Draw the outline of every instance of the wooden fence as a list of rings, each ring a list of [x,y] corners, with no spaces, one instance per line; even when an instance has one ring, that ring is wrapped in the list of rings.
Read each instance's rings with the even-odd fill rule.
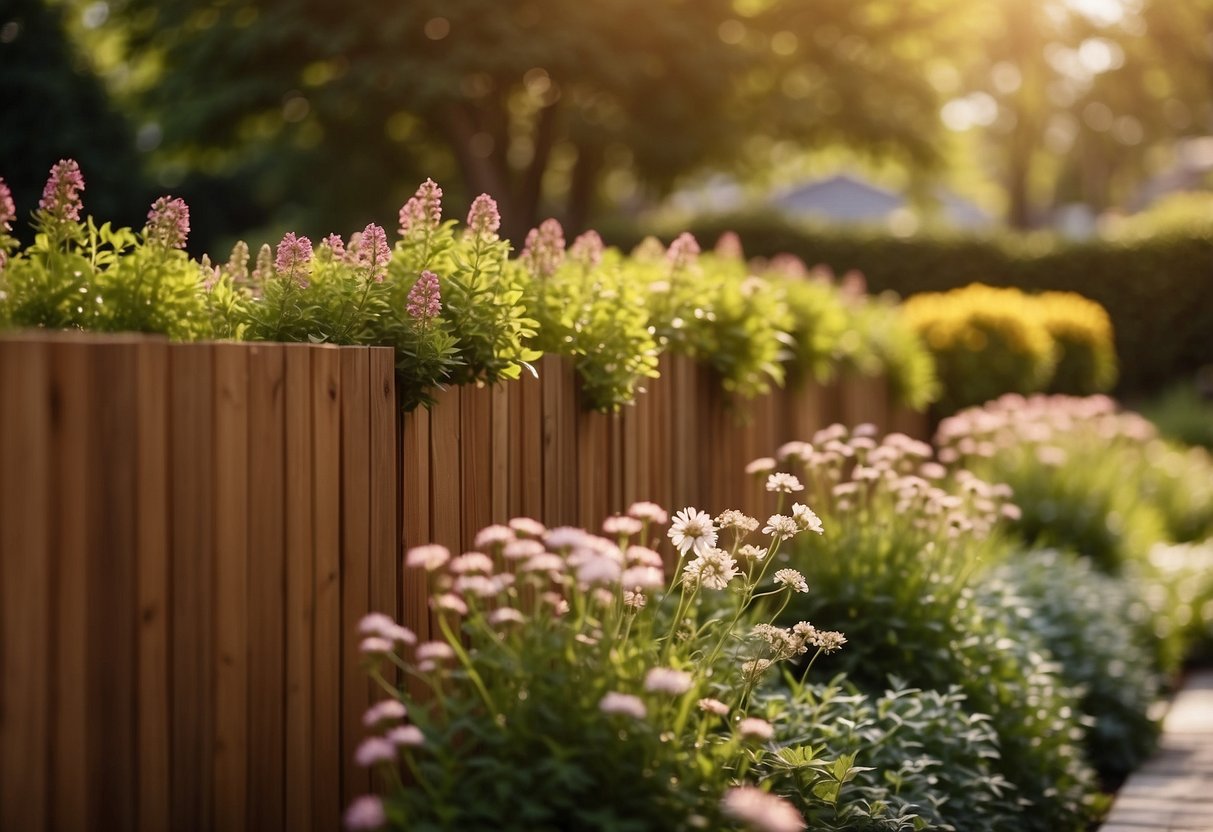
[[[372,788],[369,775],[352,764],[364,710],[377,696],[359,668],[355,623],[371,609],[400,616],[424,638],[430,634],[424,583],[400,567],[404,548],[431,540],[461,551],[482,526],[514,516],[591,526],[636,499],[651,499],[671,509],[692,504],[714,511],[734,506],[760,512],[763,494],[742,472],[745,463],[832,421],[865,421],[921,435],[922,420],[891,410],[881,382],[860,380],[825,389],[813,386],[730,407],[706,371],[669,356],[638,405],[615,417],[582,412],[571,365],[555,357],[541,359],[538,377],[492,388],[453,388],[441,393],[436,408],[402,417],[396,407],[392,351],[378,348],[248,344],[173,344],[154,338],[55,335],[0,336],[0,830],[337,830],[344,802]]]

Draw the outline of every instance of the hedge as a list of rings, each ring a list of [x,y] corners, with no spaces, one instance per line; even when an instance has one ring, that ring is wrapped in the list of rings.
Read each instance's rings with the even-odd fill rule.
[[[876,231],[845,231],[806,227],[774,216],[752,215],[701,219],[690,230],[707,245],[725,231],[737,232],[749,257],[769,257],[779,253],[792,253],[810,265],[825,264],[839,274],[855,269],[863,273],[871,292],[893,291],[904,297],[920,292],[944,291],[977,282],[998,286],[1015,286],[1028,291],[1072,291],[1099,302],[1111,316],[1122,370],[1117,392],[1123,395],[1152,391],[1213,361],[1213,226],[1143,238],[1074,242],[1036,235],[893,237]],[[640,236],[621,227],[610,238],[625,249]]]

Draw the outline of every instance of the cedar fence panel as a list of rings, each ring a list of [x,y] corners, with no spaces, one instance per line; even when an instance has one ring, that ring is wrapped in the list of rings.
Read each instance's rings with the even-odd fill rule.
[[[772,503],[758,480],[743,473],[746,463],[840,418],[923,436],[925,419],[892,408],[882,381],[856,378],[825,387],[806,382],[752,401],[730,399],[708,371],[681,356],[664,356],[637,404],[611,416],[584,412],[572,363],[549,355],[518,383],[439,390],[434,408],[401,415],[396,408],[392,351],[381,348],[254,344],[173,344],[158,338],[31,333],[0,336],[0,828],[30,830],[338,830],[343,805],[375,784],[351,759],[363,735],[362,712],[381,695],[362,673],[356,623],[372,609],[398,617],[424,640],[437,636],[424,577],[402,563],[407,548],[432,541],[466,551],[479,527],[515,516],[594,527],[635,500],[652,500],[671,510],[692,504],[714,513],[735,506],[761,517]]]

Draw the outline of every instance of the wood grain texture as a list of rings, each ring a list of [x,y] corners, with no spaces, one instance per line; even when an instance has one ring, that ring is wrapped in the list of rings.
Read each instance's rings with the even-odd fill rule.
[[[171,737],[170,820],[173,831],[210,830],[213,826],[213,766],[211,753],[214,733],[213,675],[214,671],[213,603],[214,543],[213,513],[214,497],[213,440],[213,346],[202,344],[173,345],[170,351],[170,445],[172,460],[170,483],[171,599],[172,726]]]
[[[314,585],[312,739],[313,743],[312,780],[317,786],[311,796],[312,820],[316,830],[340,829],[342,752],[341,745],[341,649],[343,637],[341,611],[341,409],[342,387],[340,352],[337,347],[312,347],[310,404],[312,425],[312,498]]]
[[[370,388],[369,355],[364,348],[341,348],[341,484],[342,544],[341,548],[342,718],[342,806],[356,796],[369,792],[371,782],[369,773],[354,762],[354,752],[364,736],[362,717],[371,700],[370,682],[362,668],[358,629],[359,621],[370,611]]]
[[[0,413],[0,829],[44,829],[47,820],[49,719],[51,573],[49,567],[49,477],[51,408],[47,388],[50,366],[50,345],[38,342],[0,341]]]
[[[315,787],[313,780],[313,627],[315,579],[313,537],[313,516],[312,349],[306,345],[285,346],[285,505],[284,512],[286,589],[285,608],[285,767],[284,771],[285,793],[284,829],[311,832],[314,823],[311,796]]]
[[[169,827],[171,714],[172,700],[170,650],[170,514],[169,487],[171,467],[169,393],[170,345],[161,339],[144,339],[137,345],[137,423],[138,427],[137,524],[138,683],[137,703],[138,761],[138,828],[143,832],[158,832]]]
[[[55,342],[51,347],[51,445],[53,460],[50,511],[61,521],[50,525],[52,555],[54,618],[50,635],[55,662],[52,696],[52,771],[50,825],[56,829],[85,829],[89,825],[87,727],[91,717],[87,671],[89,539],[87,521],[90,496],[89,451],[92,427],[89,350],[83,343]]]
[[[400,555],[399,546],[397,484],[396,403],[394,351],[387,348],[369,349],[370,457],[369,462],[370,514],[370,608],[397,619],[399,615],[399,592],[398,567]],[[372,690],[372,698],[376,700],[383,694],[376,685]],[[387,674],[389,681],[395,682],[394,668],[389,668]]]
[[[518,384],[502,382],[490,387],[491,413],[490,421],[491,449],[490,480],[491,504],[490,522],[504,524],[513,516],[510,512],[511,460],[519,453],[513,430],[513,421],[511,417],[511,404],[518,391]]]
[[[462,477],[462,495],[459,507],[462,521],[461,546],[454,554],[471,549],[477,532],[492,523],[492,427],[491,420],[492,412],[491,391],[488,387],[469,386],[460,387],[461,400],[460,409],[461,428],[459,448]]]
[[[90,446],[89,467],[94,498],[89,505],[89,540],[88,673],[91,708],[87,743],[93,827],[104,829],[129,829],[135,827],[136,743],[135,715],[136,637],[136,516],[137,510],[136,345],[124,340],[110,343],[92,353],[93,400],[91,409],[97,436]]]
[[[213,777],[215,792],[215,824],[219,828],[236,832],[248,828],[249,781],[249,609],[257,603],[249,594],[249,490],[250,486],[249,433],[249,348],[238,344],[219,344],[214,346],[214,508],[213,523],[215,546],[214,592],[215,624]]]

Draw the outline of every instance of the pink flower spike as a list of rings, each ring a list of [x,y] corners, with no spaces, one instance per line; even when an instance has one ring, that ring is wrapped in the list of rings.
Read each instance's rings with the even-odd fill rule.
[[[345,255],[345,245],[342,238],[339,234],[333,233],[327,236],[322,240],[321,245],[328,248],[331,252],[334,260],[341,260]]]
[[[9,188],[2,177],[0,177],[0,230],[7,231],[11,230],[11,222],[16,216],[16,211],[13,199]]]
[[[470,232],[474,237],[484,240],[491,240],[496,239],[501,220],[497,204],[489,194],[481,194],[473,202],[469,210],[466,223]]]
[[[310,239],[305,236],[297,236],[292,232],[287,232],[277,246],[275,264],[275,268],[278,274],[294,280],[303,288],[308,288],[308,276],[313,253],[312,245]]]
[[[367,795],[356,798],[347,809],[344,816],[345,827],[352,832],[371,832],[382,828],[388,822],[381,799],[374,796]]]
[[[180,249],[184,248],[190,229],[190,216],[188,206],[183,199],[162,196],[153,203],[148,213],[145,235],[149,242],[163,247]]]
[[[576,238],[568,251],[569,259],[592,269],[597,267],[602,259],[605,247],[599,234],[595,231],[591,230],[585,232]]]
[[[520,260],[540,279],[549,277],[557,271],[565,258],[565,240],[562,227],[557,220],[549,218],[528,233]]]
[[[678,271],[692,267],[697,263],[700,252],[700,248],[694,237],[688,232],[682,232],[671,244],[666,253],[667,262],[671,265],[671,270]]]
[[[79,194],[85,187],[84,180],[77,163],[70,159],[64,159],[53,165],[38,207],[57,221],[65,221],[78,222],[82,204]]]
[[[380,284],[386,275],[387,266],[391,256],[391,251],[386,239],[386,234],[383,228],[371,222],[366,226],[359,239],[356,254],[356,262],[359,267],[367,269],[368,278]]]
[[[409,316],[424,323],[434,319],[440,314],[442,309],[441,292],[437,275],[429,270],[423,272],[412,288],[408,291],[406,310]]]
[[[437,229],[441,223],[441,201],[444,193],[432,179],[428,179],[419,186],[414,196],[408,200],[399,212],[399,232],[402,237],[407,237],[414,231],[430,232]]]

